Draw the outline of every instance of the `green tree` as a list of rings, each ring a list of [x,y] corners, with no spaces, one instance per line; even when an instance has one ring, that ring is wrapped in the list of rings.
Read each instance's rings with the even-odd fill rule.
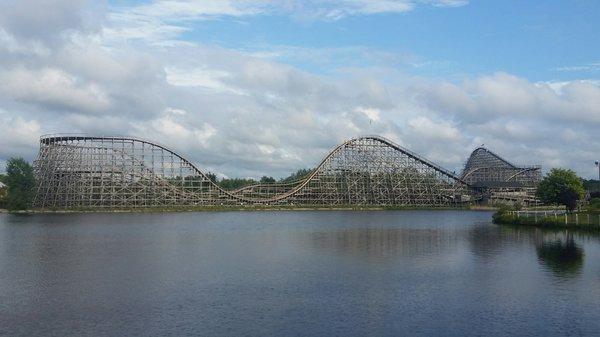
[[[21,210],[29,208],[31,206],[34,196],[35,180],[32,166],[22,158],[11,158],[7,163],[5,182],[8,188],[7,201],[7,207],[11,210]]]
[[[584,188],[582,182],[575,172],[569,169],[554,168],[543,178],[538,187],[537,194],[538,197],[542,202],[550,204],[561,204],[566,206],[569,211],[571,211],[575,209],[577,201],[583,197],[584,193]]]
[[[218,181],[218,179],[215,173],[209,172],[206,175],[213,183],[217,183]]]
[[[246,186],[256,184],[256,183],[257,182],[252,179],[247,179],[237,178],[225,179],[226,178],[222,179],[218,182],[219,186],[223,188],[223,189],[230,190],[237,189]]]
[[[260,183],[272,183],[276,182],[275,178],[268,176],[263,176],[262,178],[261,176]]]
[[[312,171],[313,170],[307,169],[299,169],[299,170],[287,177],[280,180],[283,182],[290,182],[302,179],[309,175]]]

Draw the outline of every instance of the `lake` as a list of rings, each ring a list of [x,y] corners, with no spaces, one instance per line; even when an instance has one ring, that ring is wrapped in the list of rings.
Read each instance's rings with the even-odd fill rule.
[[[597,335],[600,330],[600,239],[597,235],[492,225],[490,211],[295,211],[223,212],[14,215],[0,214],[0,335],[11,336],[166,336],[313,336],[433,336],[534,336]]]

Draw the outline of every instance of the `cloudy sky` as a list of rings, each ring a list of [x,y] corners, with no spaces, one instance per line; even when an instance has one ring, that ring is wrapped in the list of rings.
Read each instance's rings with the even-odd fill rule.
[[[256,177],[265,174],[281,177],[296,169],[314,166],[336,143],[363,134],[380,134],[450,169],[459,171],[472,149],[482,144],[516,163],[571,167],[584,177],[595,177],[594,161],[600,158],[600,1],[369,0],[169,0],[165,1],[5,0],[0,1],[0,164],[15,155],[34,160],[40,134],[69,132],[103,135],[130,135],[159,141],[197,164],[200,168],[227,176]]]

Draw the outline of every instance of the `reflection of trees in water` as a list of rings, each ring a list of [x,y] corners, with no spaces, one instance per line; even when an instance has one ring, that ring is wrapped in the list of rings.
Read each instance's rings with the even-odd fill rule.
[[[579,275],[583,264],[584,254],[583,249],[576,244],[573,238],[573,234],[568,233],[555,234],[553,238],[543,237],[541,241],[536,244],[536,250],[538,258],[541,264],[556,275],[562,277],[571,277]]]
[[[584,253],[583,248],[578,245],[576,241],[598,240],[600,237],[591,233],[546,229],[518,226],[506,226],[475,226],[469,232],[469,241],[472,253],[479,258],[491,259],[498,255],[509,245],[534,246],[540,265],[558,277],[572,277],[578,275],[583,265]]]
[[[525,230],[511,228],[502,226],[491,226],[487,224],[474,226],[469,230],[468,237],[470,248],[474,256],[484,259],[493,258],[504,250],[505,246],[519,244],[519,245],[530,244],[534,241],[534,228],[522,228]]]
[[[402,228],[351,228],[327,231],[317,231],[310,234],[309,240],[312,246],[320,249],[333,251],[345,254],[362,255],[369,257],[414,256],[421,256],[439,254],[455,246],[458,239],[457,233],[450,231]]]

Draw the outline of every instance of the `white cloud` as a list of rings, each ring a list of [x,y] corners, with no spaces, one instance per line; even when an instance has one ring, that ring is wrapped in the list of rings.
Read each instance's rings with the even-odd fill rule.
[[[168,20],[187,20],[207,18],[214,16],[239,16],[255,14],[261,12],[260,8],[264,6],[265,1],[226,0],[211,1],[211,0],[194,1],[184,0],[165,0],[163,1],[154,1],[149,4],[144,4],[134,8],[132,13],[147,17],[162,17]]]
[[[182,109],[179,109],[171,107],[167,107],[165,110],[165,113],[168,114],[180,115],[182,116],[187,114],[187,111]]]
[[[423,2],[439,7],[458,7],[467,5],[470,2],[467,0],[426,0]]]
[[[226,176],[258,177],[264,174],[282,176],[294,170],[316,164],[326,152],[343,140],[362,134],[384,135],[452,170],[458,170],[472,149],[482,143],[515,162],[574,167],[583,176],[594,176],[593,157],[600,147],[597,131],[600,126],[600,85],[597,81],[533,82],[512,74],[500,73],[468,77],[460,81],[421,78],[407,75],[393,67],[404,59],[381,62],[386,68],[361,68],[359,64],[331,74],[313,74],[281,62],[295,53],[310,55],[341,57],[343,50],[309,51],[291,48],[266,48],[266,52],[277,52],[277,56],[252,53],[179,41],[177,35],[189,27],[190,20],[203,20],[223,16],[255,15],[260,12],[290,14],[296,10],[315,17],[334,19],[350,15],[407,10],[423,4],[431,6],[455,6],[465,4],[461,1],[366,1],[216,2],[155,1],[145,7],[123,8],[109,14],[97,30],[90,30],[76,18],[69,18],[54,31],[61,39],[50,38],[42,33],[20,31],[18,26],[0,26],[0,64],[0,125],[5,132],[0,135],[0,161],[16,154],[31,159],[35,155],[39,134],[53,132],[82,132],[98,134],[129,134],[153,139],[174,149],[202,167]],[[348,54],[370,52],[359,47],[348,47]],[[73,14],[81,16],[85,11],[75,2]],[[389,59],[390,55],[373,51],[377,59]]]
[[[18,101],[30,102],[42,104],[48,107],[60,109],[77,110],[85,112],[99,112],[106,109],[110,106],[110,102],[107,96],[100,87],[94,84],[81,83],[78,79],[62,70],[53,68],[46,68],[39,70],[31,70],[23,68],[19,68],[0,73],[0,90],[12,98]]]
[[[28,41],[56,42],[62,38],[64,33],[71,31],[95,31],[103,17],[104,9],[101,1],[75,0],[52,0],[41,3],[37,0],[20,0],[16,1],[0,1],[0,25],[5,30],[13,35]]]
[[[0,156],[0,160],[4,161],[12,156],[20,156],[32,158],[36,152],[37,142],[39,138],[41,130],[40,123],[36,120],[27,120],[19,116],[12,116],[8,113],[0,109],[0,133]]]
[[[203,67],[187,69],[174,67],[165,67],[166,75],[166,79],[168,83],[174,86],[199,87],[219,92],[231,92],[240,94],[244,93],[240,90],[233,88],[226,84],[227,80],[232,77],[230,73],[221,70],[209,69]]]
[[[204,122],[202,123],[201,127],[194,127],[181,122],[176,121],[172,116],[167,115],[150,121],[148,126],[144,123],[137,124],[135,121],[133,126],[137,128],[140,135],[145,136],[149,132],[148,128],[152,130],[151,134],[154,135],[168,143],[176,143],[182,140],[185,140],[193,143],[191,147],[196,147],[197,145],[206,146],[209,139],[215,135],[217,131],[211,124]]]
[[[30,55],[47,56],[50,54],[50,50],[38,41],[30,41],[32,40],[21,41],[16,38],[0,26],[0,50],[4,50],[6,52],[11,54],[22,55]]]
[[[111,25],[103,29],[104,35],[110,39],[120,39],[143,40],[155,44],[162,44],[182,33],[191,29],[190,24],[196,21],[209,20],[224,17],[243,17],[261,14],[282,15],[294,17],[305,20],[338,20],[350,16],[408,12],[420,5],[428,5],[438,7],[456,7],[465,5],[469,2],[465,0],[341,0],[337,1],[325,0],[291,0],[287,1],[271,0],[156,0],[144,4],[128,7],[122,7],[108,14]]]
[[[370,120],[371,121],[380,121],[380,110],[375,108],[362,107],[358,107],[356,110],[356,111],[361,112],[367,116]]]
[[[433,83],[414,89],[420,91],[424,103],[435,109],[444,109],[470,121],[487,120],[500,116],[511,116],[523,118],[533,117],[541,119],[545,119],[600,123],[600,107],[597,103],[600,98],[600,87],[592,82],[588,81],[572,81],[558,84],[546,83],[533,83],[513,75],[502,73],[497,73],[492,75],[488,75],[466,80],[460,85],[452,84],[447,82]]]
[[[595,72],[600,71],[600,62],[593,62],[587,64],[571,66],[566,66],[554,68],[554,70],[564,72]]]
[[[409,130],[428,141],[450,142],[457,143],[461,138],[461,133],[456,127],[446,122],[436,122],[425,116],[419,116],[408,121]]]

